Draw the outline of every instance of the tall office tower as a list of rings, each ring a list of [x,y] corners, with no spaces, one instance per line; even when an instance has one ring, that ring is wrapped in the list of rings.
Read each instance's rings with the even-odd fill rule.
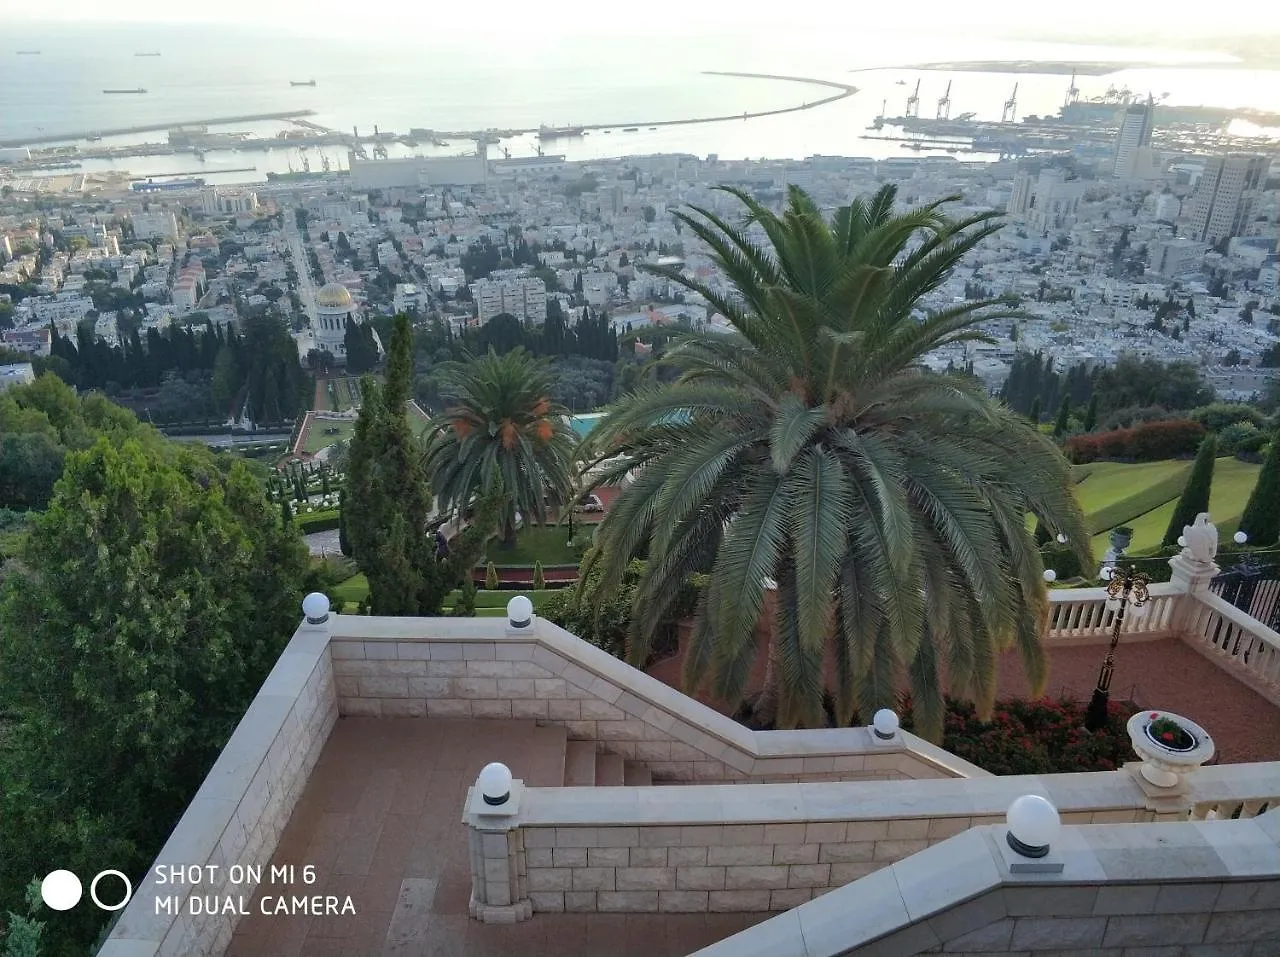
[[[1183,207],[1190,223],[1188,238],[1215,245],[1225,238],[1243,235],[1251,219],[1268,172],[1269,160],[1263,154],[1231,153],[1210,158],[1191,198]]]
[[[1125,109],[1116,142],[1113,170],[1113,176],[1120,178],[1132,178],[1139,149],[1149,145],[1153,126],[1154,107],[1149,97],[1147,103],[1131,105]]]

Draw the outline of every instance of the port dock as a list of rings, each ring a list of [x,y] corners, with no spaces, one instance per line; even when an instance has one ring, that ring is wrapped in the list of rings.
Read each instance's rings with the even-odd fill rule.
[[[292,111],[243,115],[171,122],[110,129],[102,129],[45,134],[33,137],[23,137],[0,140],[0,147],[18,147],[72,140],[85,140],[92,136],[104,137],[158,131],[187,126],[211,126],[274,120],[290,120],[315,115],[313,109]]]

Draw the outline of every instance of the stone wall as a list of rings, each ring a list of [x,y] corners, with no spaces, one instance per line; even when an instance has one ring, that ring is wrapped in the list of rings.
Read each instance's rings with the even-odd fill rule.
[[[876,744],[866,728],[787,732],[755,732],[676,691],[550,623],[536,618],[529,629],[512,629],[493,619],[399,619],[333,616],[331,649],[340,713],[360,716],[529,719],[565,727],[571,739],[588,740],[625,758],[643,761],[659,782],[798,781],[983,777],[987,773],[907,733],[886,745]]]
[[[98,957],[198,957],[221,954],[230,941],[239,917],[232,914],[192,915],[187,901],[191,893],[250,901],[257,884],[229,882],[232,865],[267,865],[339,713],[325,627],[304,626],[298,629],[234,732],[105,943]],[[211,866],[203,883],[156,879],[161,868]],[[164,913],[157,900],[176,901],[177,914]]]
[[[1169,818],[1151,805],[1133,767],[1116,772],[1047,776],[1013,776],[972,781],[953,779],[924,781],[890,792],[873,781],[796,785],[739,785],[733,788],[667,788],[645,791],[609,789],[523,789],[519,813],[512,823],[524,859],[513,861],[512,869],[526,876],[532,911],[673,912],[786,910],[972,829],[1001,822],[1010,803],[1024,793],[1049,796],[1067,823],[1122,824]],[[1205,782],[1206,792],[1218,792],[1212,781]],[[1191,797],[1179,812],[1184,820]]]
[[[1026,863],[1007,848],[1004,825],[973,829],[699,951],[694,957],[760,957],[799,952],[812,957],[905,957],[935,953],[1025,957],[1275,957],[1280,936],[1280,811],[1251,820],[1174,824],[1064,827],[1043,863],[1061,868],[1056,872],[1027,873],[1010,870],[1017,862]]]

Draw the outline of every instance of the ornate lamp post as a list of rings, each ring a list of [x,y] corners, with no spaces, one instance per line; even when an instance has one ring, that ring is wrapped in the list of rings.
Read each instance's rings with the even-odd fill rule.
[[[1104,569],[1103,577],[1107,579],[1108,607],[1118,607],[1114,621],[1108,652],[1100,669],[1098,680],[1086,713],[1085,726],[1087,730],[1097,731],[1106,725],[1109,697],[1109,690],[1114,670],[1114,657],[1128,606],[1133,605],[1135,610],[1144,606],[1150,597],[1147,588],[1149,577],[1130,566],[1127,571],[1119,568]]]

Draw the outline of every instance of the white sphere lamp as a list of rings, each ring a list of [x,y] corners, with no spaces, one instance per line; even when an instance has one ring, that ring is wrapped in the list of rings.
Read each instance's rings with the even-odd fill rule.
[[[1056,581],[1057,573],[1055,569],[1046,569],[1043,573],[1043,577],[1046,583],[1051,584]]]
[[[1020,856],[1031,858],[1042,858],[1048,854],[1052,843],[1061,829],[1061,821],[1057,809],[1044,797],[1037,795],[1025,795],[1016,799],[1010,806],[1007,813],[1007,844]]]
[[[892,740],[898,732],[900,725],[899,718],[892,709],[883,708],[878,710],[873,717],[873,732],[878,739],[884,741]]]
[[[519,595],[510,600],[507,605],[508,620],[511,627],[520,629],[530,627],[533,610],[533,603],[527,596]]]
[[[506,765],[498,762],[494,762],[486,765],[481,771],[477,780],[477,786],[486,805],[495,807],[503,805],[509,800],[512,784],[512,773]]]
[[[1234,533],[1233,539],[1236,544],[1243,545],[1248,541],[1248,535],[1243,531],[1241,530]]]
[[[1108,566],[1101,568],[1100,578],[1105,581],[1110,581],[1114,574],[1114,568]]]
[[[1064,533],[1059,533],[1056,537],[1056,541],[1060,544],[1065,544],[1068,540],[1068,536]]]
[[[1176,542],[1178,546],[1185,548],[1187,544],[1185,537],[1181,535],[1177,538]]]
[[[306,595],[302,603],[302,609],[307,623],[313,625],[322,624],[329,619],[330,604],[329,599],[323,593],[314,592]]]

